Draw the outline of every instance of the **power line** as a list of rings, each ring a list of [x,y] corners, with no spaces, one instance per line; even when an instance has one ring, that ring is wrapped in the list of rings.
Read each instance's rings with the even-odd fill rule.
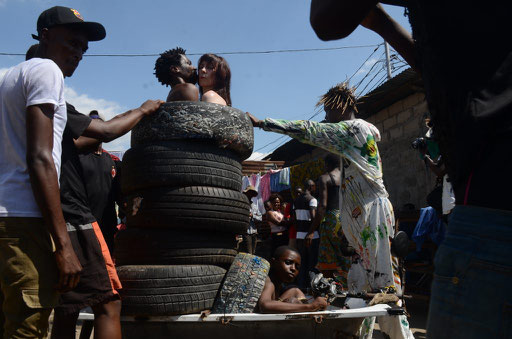
[[[256,152],[261,150],[272,144],[273,144],[282,139],[286,137],[287,137],[287,135],[283,135],[278,138],[267,144],[255,150],[252,151],[255,152]]]
[[[214,54],[223,55],[238,55],[261,54],[288,53],[306,52],[323,51],[341,50],[345,49],[366,48],[381,46],[380,45],[365,45],[345,46],[325,48],[315,48],[293,49],[270,50],[262,51],[242,51],[220,52],[213,52]],[[160,53],[140,54],[120,54],[108,53],[106,54],[84,54],[84,56],[89,57],[155,57],[160,56]],[[25,53],[0,52],[0,56],[25,56]],[[194,56],[202,55],[206,53],[187,53],[187,55]]]
[[[350,78],[348,78],[347,82],[351,82],[349,81],[363,68],[366,63],[376,52],[380,47],[382,44],[382,43],[378,45],[377,46],[373,51],[366,59],[361,65],[352,75]]]

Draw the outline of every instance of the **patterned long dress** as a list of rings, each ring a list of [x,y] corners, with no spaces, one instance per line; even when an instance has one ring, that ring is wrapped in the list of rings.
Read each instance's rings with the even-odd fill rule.
[[[380,134],[377,128],[364,120],[356,119],[333,123],[321,123],[303,120],[296,121],[278,120],[266,118],[261,126],[264,130],[285,134],[302,142],[323,148],[328,151],[339,155],[345,160],[344,179],[341,186],[340,207],[342,229],[351,246],[355,248],[360,258],[357,262],[352,264],[348,277],[349,290],[357,292],[394,285],[401,294],[401,284],[399,276],[395,273],[393,268],[397,263],[390,254],[390,237],[394,237],[394,227],[395,223],[393,209],[383,183],[382,166],[377,144],[380,139]],[[380,327],[393,338],[413,338],[405,316],[398,317],[386,317],[379,320]],[[374,318],[363,332],[360,338],[372,338]]]

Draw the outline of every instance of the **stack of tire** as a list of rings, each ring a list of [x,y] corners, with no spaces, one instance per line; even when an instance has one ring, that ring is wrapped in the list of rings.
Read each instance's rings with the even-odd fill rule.
[[[127,201],[126,211],[127,229],[117,234],[114,253],[118,273],[123,286],[121,291],[123,315],[142,317],[197,313],[211,308],[225,274],[237,253],[236,235],[245,233],[249,223],[249,202],[241,192],[241,161],[252,154],[253,140],[253,127],[245,113],[231,107],[201,102],[173,102],[163,104],[159,111],[141,121],[132,131],[131,148],[124,154],[122,170],[122,189]]]

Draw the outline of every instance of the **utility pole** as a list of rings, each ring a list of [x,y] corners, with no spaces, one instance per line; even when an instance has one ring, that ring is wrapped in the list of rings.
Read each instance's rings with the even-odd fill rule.
[[[385,49],[386,63],[388,80],[392,78],[391,68],[390,59],[389,46],[387,42],[385,41],[384,43]]]

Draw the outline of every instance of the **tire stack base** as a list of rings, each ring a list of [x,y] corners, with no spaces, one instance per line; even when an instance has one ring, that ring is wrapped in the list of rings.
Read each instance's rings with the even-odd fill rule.
[[[230,107],[203,103],[165,103],[157,113],[142,120],[132,132],[132,148],[127,151],[123,158],[121,186],[126,200],[127,229],[117,234],[114,255],[123,287],[120,291],[122,299],[122,314],[132,316],[162,316],[195,313],[211,309],[226,272],[237,254],[236,235],[245,233],[249,223],[249,202],[241,192],[241,161],[251,154],[253,140],[252,127],[244,113]]]

